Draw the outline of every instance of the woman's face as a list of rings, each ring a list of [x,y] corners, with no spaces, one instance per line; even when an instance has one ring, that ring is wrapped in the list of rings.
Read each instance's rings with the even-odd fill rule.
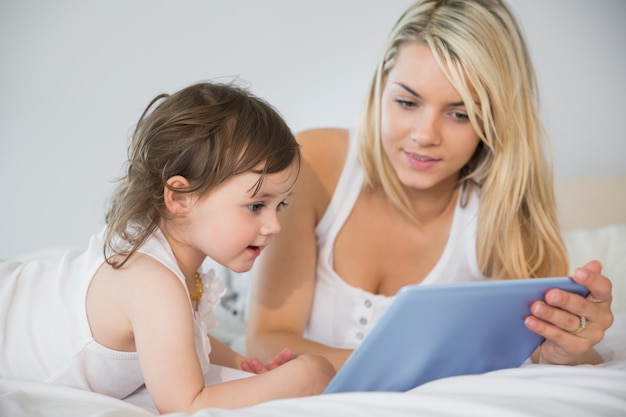
[[[470,123],[466,108],[459,94],[439,67],[430,49],[422,43],[412,42],[402,45],[399,49],[394,67],[390,70],[382,94],[381,131],[383,148],[401,182],[408,190],[409,194],[444,187],[448,188],[455,185],[459,178],[459,172],[471,158],[479,143],[479,138]]]

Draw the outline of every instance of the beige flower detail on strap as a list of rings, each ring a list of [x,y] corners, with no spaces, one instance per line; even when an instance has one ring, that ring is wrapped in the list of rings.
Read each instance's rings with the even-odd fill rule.
[[[198,302],[197,307],[198,319],[206,324],[207,330],[216,327],[218,324],[215,318],[214,310],[219,305],[221,298],[226,292],[226,286],[216,275],[214,269],[210,269],[206,274],[200,274],[203,287],[203,295]]]
[[[226,293],[226,286],[216,275],[214,270],[210,269],[207,273],[200,274],[203,288],[203,292],[202,297],[198,300],[196,310],[194,313],[194,325],[195,345],[203,373],[208,372],[209,362],[209,355],[211,351],[211,346],[208,334],[208,330],[217,326],[218,324],[215,318],[215,309],[220,302],[221,297]]]

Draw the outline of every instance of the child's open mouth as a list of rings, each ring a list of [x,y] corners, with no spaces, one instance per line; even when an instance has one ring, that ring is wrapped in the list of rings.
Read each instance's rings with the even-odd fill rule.
[[[246,248],[255,256],[258,256],[261,252],[261,247],[252,245],[250,245]]]

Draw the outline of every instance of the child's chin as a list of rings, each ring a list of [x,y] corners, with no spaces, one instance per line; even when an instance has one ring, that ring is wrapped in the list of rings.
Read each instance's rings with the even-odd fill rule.
[[[253,261],[249,264],[251,265],[245,265],[229,266],[229,269],[236,273],[243,273],[247,272],[251,270],[253,265],[254,265],[254,261]]]

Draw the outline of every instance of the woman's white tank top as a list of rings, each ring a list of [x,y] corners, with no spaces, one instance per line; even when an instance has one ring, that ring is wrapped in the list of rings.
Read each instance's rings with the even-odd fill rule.
[[[333,269],[333,249],[336,238],[353,208],[363,186],[364,174],[357,157],[357,141],[352,133],[349,149],[345,164],[330,203],[315,230],[316,234],[318,255],[314,297],[310,316],[305,333],[306,338],[334,347],[352,349],[357,347],[379,319],[389,304],[393,301],[393,297],[370,293],[346,283]],[[449,238],[440,259],[420,285],[476,281],[485,279],[478,267],[476,255],[476,222],[479,202],[475,192],[463,208],[457,201]]]

